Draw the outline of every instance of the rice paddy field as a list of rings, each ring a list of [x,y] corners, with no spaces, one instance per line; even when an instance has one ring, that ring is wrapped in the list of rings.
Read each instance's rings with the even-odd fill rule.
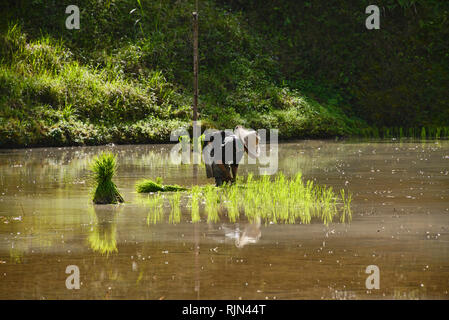
[[[203,166],[170,164],[171,145],[159,145],[47,148],[0,150],[0,299],[406,299],[449,299],[449,140],[390,139],[371,141],[293,141],[280,144],[278,170],[273,176],[261,176],[256,166],[243,165],[239,169],[239,178],[234,185],[216,188],[212,179],[207,179]],[[104,182],[106,176],[112,184],[108,187],[117,204],[94,205],[96,186]],[[69,264],[80,268],[81,290],[68,290],[65,284]],[[380,271],[380,289],[367,289],[365,282],[368,276],[365,272],[369,265],[377,265]],[[107,171],[92,168],[101,159]],[[161,191],[149,188],[148,180],[153,181]],[[114,161],[101,155],[111,153]]]

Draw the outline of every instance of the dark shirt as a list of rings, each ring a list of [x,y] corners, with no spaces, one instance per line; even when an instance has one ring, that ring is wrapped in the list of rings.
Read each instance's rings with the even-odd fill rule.
[[[221,145],[221,158],[223,164],[229,164],[238,165],[242,159],[244,150],[241,141],[234,135],[230,135],[225,137],[224,141]],[[214,157],[214,151],[213,149],[210,156]]]

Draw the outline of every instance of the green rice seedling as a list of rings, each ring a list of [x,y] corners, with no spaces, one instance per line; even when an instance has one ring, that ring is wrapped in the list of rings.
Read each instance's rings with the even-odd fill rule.
[[[205,210],[207,214],[207,221],[210,222],[218,222],[219,220],[219,202],[220,200],[218,190],[214,186],[210,185],[204,188],[204,194],[206,203],[205,208]]]
[[[312,180],[308,180],[307,183],[306,187],[304,189],[304,209],[303,214],[301,217],[301,221],[306,224],[310,223],[311,217],[312,214],[314,209],[315,209],[313,201],[314,197],[314,184]]]
[[[422,127],[421,134],[421,139],[425,140],[427,136],[426,135],[426,131],[425,127]]]
[[[377,127],[376,126],[373,130],[373,135],[375,139],[379,139],[380,135],[379,136],[379,131]]]
[[[226,186],[224,190],[225,194],[226,201],[226,205],[229,219],[231,222],[235,222],[238,217],[239,219],[239,197],[240,191],[235,184],[230,186]]]
[[[335,204],[335,196],[333,192],[332,187],[328,188],[323,188],[322,191],[322,196],[321,200],[322,206],[321,218],[323,222],[327,225],[328,223],[332,222],[334,214],[337,212]]]
[[[163,207],[164,203],[164,199],[162,193],[158,193],[156,194],[148,197],[148,204],[150,209],[148,214],[147,217],[147,223],[148,225],[152,224],[155,224],[159,222],[163,219],[164,213],[164,209]]]
[[[116,157],[110,153],[103,153],[98,156],[94,158],[91,168],[96,185],[93,197],[93,202],[96,204],[114,204],[124,202],[124,201],[112,179],[116,172]]]
[[[190,204],[191,208],[191,212],[192,222],[199,222],[201,218],[200,219],[199,206],[199,202],[201,194],[200,191],[200,187],[198,186],[194,186],[191,190],[191,196],[189,204]]]
[[[252,190],[255,192],[254,197],[255,201],[254,202],[255,207],[257,211],[250,217],[252,221],[258,216],[265,218],[269,216],[272,212],[269,206],[272,205],[275,194],[274,192],[276,187],[270,188],[272,185],[270,178],[271,177],[267,175],[263,175],[261,179],[259,179],[257,186]]]
[[[340,219],[341,222],[344,223],[347,217],[348,222],[349,221],[351,221],[352,217],[352,213],[350,205],[352,200],[352,194],[348,193],[348,197],[346,200],[344,189],[341,189],[341,197],[343,205],[342,206],[342,211]]]
[[[181,197],[181,193],[179,192],[175,192],[170,198],[170,202],[171,210],[169,218],[169,222],[172,223],[179,223],[181,219],[180,201]]]
[[[388,127],[384,127],[386,128],[383,128],[383,138],[385,139],[389,139],[391,137],[390,130]]]
[[[277,212],[278,214],[279,206],[279,201],[277,197],[275,196],[271,197],[270,197],[269,201],[270,201],[269,209],[270,209],[267,215],[266,216],[266,221],[269,220],[273,223],[277,223],[278,221]]]
[[[257,193],[258,200],[265,197],[270,197],[272,202],[275,207],[273,212],[276,217],[277,221],[285,222],[285,218],[284,213],[285,209],[284,207],[285,203],[283,198],[282,189],[281,191],[282,186],[283,174],[281,173],[275,177],[273,184],[273,188],[270,188],[269,182],[270,182],[267,178],[267,176],[263,176],[261,180],[261,184],[259,189]]]
[[[435,127],[433,126],[429,126],[428,128],[427,126],[426,134],[427,132],[427,137],[431,139],[434,138],[435,138]]]

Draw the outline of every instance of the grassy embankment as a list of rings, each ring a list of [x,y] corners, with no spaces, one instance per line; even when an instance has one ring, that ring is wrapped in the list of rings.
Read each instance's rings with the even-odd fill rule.
[[[0,146],[71,145],[90,145],[110,143],[142,143],[167,141],[172,130],[180,126],[189,126],[192,90],[191,18],[192,5],[184,1],[178,4],[143,1],[137,11],[129,13],[137,4],[133,1],[112,2],[110,7],[81,0],[80,6],[83,19],[80,31],[63,29],[65,15],[51,21],[38,15],[27,17],[25,9],[13,11],[16,15],[7,16],[8,25],[3,24],[0,36],[1,61],[0,68]],[[202,6],[200,42],[201,53],[200,62],[200,117],[206,127],[231,128],[238,124],[256,128],[280,128],[281,138],[306,137],[329,137],[354,133],[355,124],[336,107],[321,103],[277,80],[278,67],[276,59],[263,49],[263,39],[252,31],[240,12],[232,13],[208,0]],[[46,5],[39,7],[28,4],[29,11],[43,11]],[[47,4],[52,11],[56,16],[57,10]],[[59,8],[63,13],[65,8],[59,4]],[[95,12],[97,19],[90,17]]]
[[[448,3],[437,1],[401,1],[387,0],[382,3],[382,29],[374,32],[364,29],[366,1],[356,0],[333,5],[282,0],[260,6],[257,1],[227,1],[200,0],[200,117],[205,127],[231,128],[238,124],[254,128],[279,128],[281,138],[318,138],[355,135],[388,137],[394,132],[421,137],[424,126],[427,138],[446,135],[449,112],[447,97],[448,69]],[[170,132],[181,126],[190,126],[192,99],[192,59],[191,16],[194,1],[103,1],[81,0],[77,3],[81,11],[81,30],[65,29],[65,4],[54,1],[18,1],[6,0],[0,7],[0,147],[91,145],[111,143],[147,143],[168,141]]]

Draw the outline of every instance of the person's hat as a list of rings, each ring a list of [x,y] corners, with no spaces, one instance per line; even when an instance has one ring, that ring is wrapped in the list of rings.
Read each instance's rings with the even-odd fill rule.
[[[246,129],[242,126],[237,126],[234,131],[235,134],[246,148],[247,148],[248,152],[249,153],[247,154],[253,158],[258,158],[260,154],[260,145],[259,147],[260,138],[256,131],[251,129]]]

